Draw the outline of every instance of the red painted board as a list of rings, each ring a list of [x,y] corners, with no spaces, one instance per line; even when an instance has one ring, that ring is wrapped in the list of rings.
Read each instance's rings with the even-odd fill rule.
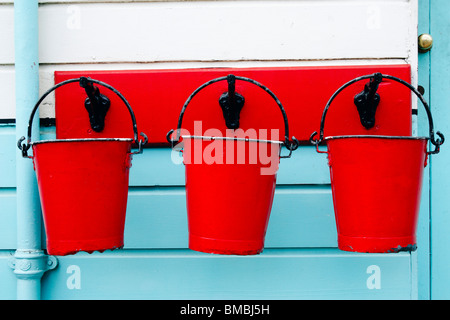
[[[266,68],[220,68],[198,69],[142,70],[101,71],[55,71],[55,83],[72,78],[86,76],[108,83],[122,93],[129,102],[134,111],[139,131],[148,135],[150,145],[167,144],[166,135],[170,129],[176,129],[178,119],[182,106],[193,91],[207,81],[230,74],[254,79],[269,88],[278,98],[286,110],[291,135],[302,141],[308,141],[312,131],[319,131],[323,110],[331,95],[343,84],[359,76],[379,72],[398,77],[408,82],[411,80],[410,65],[382,65],[376,66],[288,67]],[[411,93],[409,89],[395,82],[386,80],[381,83],[378,90],[381,100],[377,110],[375,127],[368,130],[361,125],[356,107],[353,102],[354,95],[362,91],[367,80],[355,83],[339,94],[328,111],[325,126],[325,135],[366,134],[410,136],[411,132]],[[133,137],[132,125],[128,111],[119,98],[109,90],[100,86],[100,92],[110,98],[111,106],[106,118],[105,129],[99,134],[90,129],[88,114],[84,107],[86,94],[79,84],[75,83],[58,88],[55,93],[56,109],[56,128],[57,138]],[[237,80],[236,91],[245,97],[245,104],[241,113],[240,128],[246,131],[251,128],[256,130],[279,128],[280,137],[284,137],[284,125],[281,113],[275,101],[264,91],[253,84]],[[221,81],[207,87],[196,95],[189,104],[183,119],[183,128],[194,134],[204,134],[207,129],[213,128],[225,132],[226,126],[218,101],[220,96],[227,91],[227,81]],[[202,130],[194,132],[193,121],[201,121]]]

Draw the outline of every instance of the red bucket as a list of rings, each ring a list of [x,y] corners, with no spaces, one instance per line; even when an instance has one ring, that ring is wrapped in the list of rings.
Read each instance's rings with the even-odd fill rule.
[[[278,170],[281,146],[286,145],[291,152],[298,146],[295,142],[285,142],[232,137],[209,137],[182,135],[183,161],[185,165],[187,213],[188,218],[189,240],[189,248],[193,250],[208,253],[231,255],[251,255],[258,254],[263,251],[266,232],[272,207],[276,183],[276,174]],[[287,119],[282,105],[277,101],[285,119],[285,136],[288,137],[288,128]],[[251,79],[236,77],[236,79],[250,82],[264,88],[269,92],[265,87]],[[205,86],[201,86],[187,101],[180,116],[182,120],[184,111],[192,96]],[[227,79],[223,77],[211,81],[208,84]],[[173,147],[177,141],[168,139]],[[181,125],[180,119],[177,134],[178,138]]]
[[[427,138],[370,136],[343,136],[325,138],[328,150],[328,162],[330,169],[331,183],[338,237],[338,245],[341,250],[361,252],[390,252],[406,249],[414,249],[416,245],[416,228],[419,210],[423,170],[426,165],[427,157]]]
[[[129,171],[131,164],[132,156],[131,147],[134,139],[118,139],[110,138],[88,139],[66,139],[31,142],[31,129],[32,119],[37,108],[46,95],[63,84],[74,82],[80,79],[71,79],[54,87],[43,96],[34,108],[29,125],[28,145],[21,145],[24,137],[19,141],[19,147],[22,151],[24,156],[28,158],[27,151],[31,145],[34,152],[32,158],[37,178],[47,242],[47,252],[52,255],[67,255],[82,251],[89,252],[120,248],[124,245],[124,230],[128,193]],[[109,88],[109,86],[97,80],[89,79],[89,81],[101,84]],[[134,116],[127,102],[131,114],[135,129],[136,128]],[[142,152],[142,141],[139,141],[139,153]]]
[[[430,131],[430,138],[410,137],[357,135],[353,136],[334,136],[325,138],[330,170],[331,184],[337,231],[339,249],[346,251],[380,253],[407,251],[413,251],[417,248],[416,235],[421,193],[423,171],[427,163],[428,153],[439,153],[439,147],[444,141],[443,135],[437,132],[441,139],[434,140],[433,124],[429,108],[418,91],[404,81],[384,74],[383,78],[395,80],[406,85],[415,92],[424,104],[429,117]],[[333,99],[331,99],[325,108],[321,126],[321,138],[317,141],[310,140],[317,147],[323,137],[323,128],[326,112]],[[436,147],[435,152],[427,152],[427,143],[429,139]],[[337,92],[356,81],[372,77],[372,75],[358,78],[341,87]]]
[[[276,182],[276,174],[278,170],[281,142],[275,141],[250,141],[235,139],[226,141],[222,138],[194,137],[182,137],[185,145],[183,152],[186,180],[186,194],[189,235],[189,248],[198,251],[212,253],[247,255],[258,254],[263,250],[265,236],[272,206]],[[196,152],[204,152],[212,143],[223,142],[220,148],[223,161],[216,163],[209,163],[205,158],[199,163],[192,163]],[[258,156],[256,162],[250,161],[248,154],[255,148],[264,148],[272,154],[270,164],[263,164]],[[237,155],[240,149],[245,152],[245,161],[239,163]],[[195,149],[195,142],[191,139],[199,139],[201,144],[200,149]],[[226,162],[231,152],[234,161]]]

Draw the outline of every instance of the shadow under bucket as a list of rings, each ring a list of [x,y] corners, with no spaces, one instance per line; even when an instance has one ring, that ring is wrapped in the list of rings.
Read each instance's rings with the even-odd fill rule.
[[[428,105],[416,88],[403,80],[392,76],[376,73],[351,80],[338,89],[329,100],[323,112],[320,129],[320,136],[318,140],[313,139],[317,132],[312,133],[310,140],[316,147],[319,153],[327,153],[338,238],[338,248],[345,251],[382,253],[417,250],[416,231],[420,205],[423,171],[427,164],[428,155],[438,153],[444,141],[444,135],[437,131],[439,138],[435,139],[431,113]],[[376,80],[378,84],[384,79],[394,80],[407,87],[415,93],[424,106],[428,117],[430,134],[429,138],[406,136],[356,135],[324,137],[324,124],[327,111],[334,98],[344,89],[350,85],[364,79]],[[366,84],[368,100],[374,99],[375,92]],[[327,152],[319,151],[318,147],[323,140],[327,146]],[[427,151],[428,142],[435,146],[435,151]]]
[[[97,80],[82,77],[64,81],[56,85],[46,92],[39,100],[32,111],[28,126],[28,135],[27,144],[22,144],[26,137],[19,138],[18,147],[22,152],[22,156],[33,160],[33,164],[36,174],[46,236],[48,254],[62,256],[82,251],[89,252],[116,249],[124,246],[124,229],[128,194],[129,174],[133,154],[142,153],[142,147],[147,141],[145,134],[141,133],[144,140],[138,140],[138,133],[134,113],[125,98],[115,89],[107,84]],[[127,138],[60,139],[31,142],[32,121],[39,105],[47,95],[60,86],[78,81],[82,87],[98,83],[110,89],[120,97],[129,110],[133,124],[134,139]],[[140,149],[136,152],[130,152],[134,142]],[[28,157],[28,150],[31,146],[34,154]]]

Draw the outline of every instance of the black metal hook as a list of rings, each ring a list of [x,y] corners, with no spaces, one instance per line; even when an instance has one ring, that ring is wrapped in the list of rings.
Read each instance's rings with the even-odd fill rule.
[[[89,114],[89,118],[91,127],[95,132],[100,132],[104,129],[105,123],[105,118],[110,106],[110,102],[109,98],[102,94],[100,92],[98,87],[94,86],[92,82],[85,77],[80,77],[80,86],[85,89],[86,93],[88,96],[85,101],[85,107]]]
[[[292,140],[289,140],[289,126],[287,116],[284,108],[280,101],[270,89],[258,82],[252,79],[244,77],[229,75],[230,76],[216,78],[209,81],[203,84],[199,87],[193,92],[191,94],[186,101],[183,106],[179,116],[177,128],[174,140],[172,137],[174,130],[171,130],[167,133],[166,138],[172,148],[179,142],[180,136],[180,132],[185,111],[187,107],[193,98],[202,90],[206,87],[217,82],[227,80],[229,84],[229,90],[234,88],[233,83],[234,80],[238,80],[248,82],[253,84],[261,88],[273,98],[277,104],[282,114],[284,122],[284,126],[285,132],[283,145],[290,151],[288,156],[280,158],[289,158],[293,151],[297,149],[299,145],[299,142],[293,135]]]
[[[17,145],[17,146],[22,153],[22,157],[27,158],[31,158],[28,154],[28,150],[30,149],[31,145],[29,144],[21,143],[27,139],[23,136],[18,140]]]
[[[364,86],[364,90],[358,94],[354,98],[354,102],[360,115],[360,119],[361,123],[366,129],[370,129],[374,127],[375,123],[375,115],[378,105],[380,101],[380,95],[376,92],[380,83],[381,83],[383,78],[381,73],[375,73],[368,83]]]
[[[223,93],[219,99],[219,103],[222,109],[223,114],[227,128],[232,129],[238,129],[239,127],[240,113],[243,107],[245,102],[245,98],[240,94],[235,92],[235,87],[236,77],[231,74],[227,76],[228,88],[228,92]]]
[[[28,151],[31,146],[32,122],[38,108],[44,99],[52,92],[60,87],[70,83],[79,82],[80,86],[83,87],[89,84],[95,83],[102,86],[107,88],[117,95],[120,98],[127,108],[130,114],[132,122],[134,134],[134,140],[137,145],[138,143],[138,152],[132,152],[135,154],[142,153],[143,147],[148,141],[147,136],[142,132],[138,134],[138,132],[135,115],[130,105],[123,95],[116,89],[108,84],[101,81],[89,78],[83,77],[75,78],[63,81],[57,84],[46,91],[39,99],[36,103],[32,110],[30,115],[29,120],[27,131],[27,138],[23,137],[19,138],[17,145],[22,152],[23,157],[33,158],[28,155]],[[143,138],[144,139],[138,139],[139,135]],[[22,143],[26,139],[28,143]]]
[[[427,114],[429,125],[429,136],[430,141],[436,148],[432,151],[428,151],[427,154],[436,154],[440,152],[440,147],[445,141],[445,137],[441,132],[437,131],[436,134],[439,138],[435,139],[434,125],[432,116],[430,108],[428,104],[425,100],[420,92],[413,86],[407,82],[399,78],[389,75],[379,73],[375,73],[369,75],[361,76],[349,81],[340,87],[330,98],[325,107],[322,115],[320,127],[319,138],[315,140],[315,136],[318,134],[316,131],[311,134],[310,139],[310,143],[317,147],[324,139],[324,128],[326,115],[329,108],[331,104],[338,94],[345,89],[356,82],[367,79],[379,78],[383,79],[387,79],[395,81],[405,86],[411,90],[419,99],[424,107]]]

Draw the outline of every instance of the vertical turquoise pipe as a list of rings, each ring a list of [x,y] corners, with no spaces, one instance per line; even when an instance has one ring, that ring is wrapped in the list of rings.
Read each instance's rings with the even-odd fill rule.
[[[47,263],[45,254],[41,249],[41,220],[39,200],[35,176],[31,160],[21,157],[21,153],[17,148],[16,165],[17,222],[17,247],[12,264],[17,280],[17,300],[38,300],[41,296],[41,278]],[[32,109],[39,97],[38,14],[38,0],[14,0],[14,7],[15,69],[16,112],[16,141],[27,132],[28,120]],[[39,123],[32,127],[37,129],[33,133],[34,138],[39,137]]]

